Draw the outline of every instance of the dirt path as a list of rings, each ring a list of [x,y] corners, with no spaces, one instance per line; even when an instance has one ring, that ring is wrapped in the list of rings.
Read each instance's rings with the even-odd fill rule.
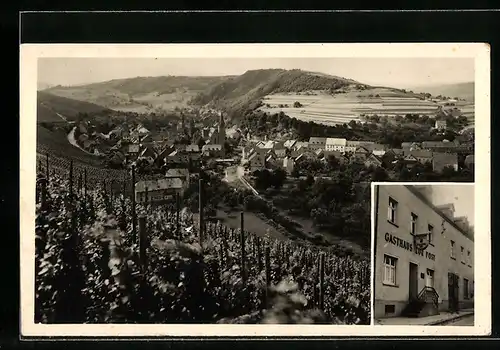
[[[87,151],[78,145],[74,136],[75,131],[76,129],[76,125],[68,134],[67,138],[70,144],[78,148],[82,151],[90,155],[94,155],[94,154]]]

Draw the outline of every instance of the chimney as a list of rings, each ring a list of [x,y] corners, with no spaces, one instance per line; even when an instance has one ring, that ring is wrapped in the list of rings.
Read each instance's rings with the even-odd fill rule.
[[[431,203],[433,202],[433,191],[432,186],[426,185],[421,185],[419,186],[417,185],[413,187],[419,192]]]
[[[454,205],[451,203],[447,204],[437,206],[437,210],[438,208],[443,214],[449,218],[449,219],[454,220],[454,210],[455,212]]]
[[[463,216],[457,218],[455,218],[454,221],[457,225],[458,226],[464,230],[465,232],[469,232],[470,230],[470,226],[467,217]]]

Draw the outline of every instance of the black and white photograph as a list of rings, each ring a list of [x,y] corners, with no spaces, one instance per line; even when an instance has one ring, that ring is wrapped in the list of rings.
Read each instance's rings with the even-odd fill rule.
[[[374,185],[375,248],[374,271],[375,278],[374,293],[374,316],[376,324],[389,325],[431,325],[474,326],[474,185],[461,183],[446,184],[386,183]]]
[[[40,325],[170,325],[168,332],[185,325],[220,325],[209,332],[239,324],[314,325],[307,334],[334,334],[337,326],[349,334],[350,327],[375,325],[389,313],[397,320],[408,302],[415,302],[412,313],[440,313],[444,308],[460,312],[470,308],[464,294],[473,298],[473,260],[467,274],[453,270],[459,276],[457,300],[444,297],[445,272],[417,257],[419,270],[410,289],[406,270],[414,254],[389,245],[390,259],[398,259],[389,288],[379,275],[385,265],[385,231],[376,232],[375,266],[372,236],[373,217],[372,182],[478,183],[475,168],[476,136],[490,132],[476,125],[478,77],[477,48],[448,50],[416,49],[414,57],[403,46],[387,48],[385,56],[375,53],[376,48],[348,49],[338,43],[326,56],[324,46],[297,46],[262,45],[262,52],[249,45],[227,45],[203,50],[187,45],[152,45],[150,52],[117,45],[113,51],[88,45],[73,45],[72,50],[34,48],[29,72],[35,72],[36,84],[31,82],[25,110],[34,116],[24,130],[27,139],[20,162],[32,170],[32,209],[26,209],[33,221],[22,234],[21,243],[32,280],[25,285],[31,289],[30,327]],[[450,236],[460,225],[452,215],[435,213],[427,224],[425,213],[433,208],[434,202],[419,215],[418,230],[433,224],[439,255],[429,247],[420,250],[436,256],[435,265],[449,252],[445,239],[455,240],[458,265],[461,258],[460,246],[474,257],[474,244]],[[400,231],[390,234],[410,242],[409,220],[400,215]],[[387,204],[375,202],[380,208],[380,230],[387,230]],[[425,269],[433,269],[436,287],[426,286]],[[288,329],[266,326],[266,334],[285,334]],[[440,304],[427,309],[420,300],[428,297]],[[448,225],[445,236],[440,236],[440,218]],[[403,206],[405,198],[393,198]],[[464,292],[464,277],[470,284]],[[245,334],[263,334],[247,329]]]

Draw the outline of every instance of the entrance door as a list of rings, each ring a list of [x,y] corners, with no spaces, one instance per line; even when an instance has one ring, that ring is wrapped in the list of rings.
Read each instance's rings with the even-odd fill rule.
[[[418,265],[410,262],[409,267],[409,299],[410,301],[418,298]]]
[[[426,280],[426,287],[430,287],[434,288],[434,271],[430,269],[427,269]]]
[[[459,278],[458,275],[452,273],[448,273],[448,293],[449,307],[450,311],[458,311],[459,307],[459,302],[458,304],[459,296],[458,297],[459,290],[458,282]]]

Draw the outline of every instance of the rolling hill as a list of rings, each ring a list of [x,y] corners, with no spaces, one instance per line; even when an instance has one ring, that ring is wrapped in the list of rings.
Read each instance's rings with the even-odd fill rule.
[[[367,85],[351,79],[320,73],[300,70],[268,69],[250,70],[239,76],[199,77],[173,76],[128,78],[77,86],[66,87],[58,86],[44,90],[53,95],[87,102],[114,110],[141,113],[168,111],[190,108],[212,111],[224,110],[234,118],[242,115],[249,109],[259,109],[271,113],[283,112],[299,119],[327,124],[347,123],[351,120],[359,120],[362,114],[394,115],[417,114],[435,115],[445,102],[441,101],[431,101],[423,96],[426,92],[434,96],[441,95],[453,97],[469,97],[473,87],[472,83],[443,86],[425,87],[411,91],[388,87]],[[459,109],[473,119],[473,101],[460,101]]]
[[[332,92],[344,87],[352,85],[367,87],[365,85],[355,81],[339,77],[299,70],[269,69],[263,69],[261,70],[251,70],[239,76],[228,79],[213,87],[209,90],[198,94],[192,101],[193,104],[202,105],[206,105],[231,111],[242,111],[258,101],[265,96],[274,93],[301,92],[322,90]]]
[[[161,76],[159,77],[140,77],[114,80],[103,82],[84,85],[64,87],[60,86],[53,87],[44,91],[59,96],[89,102],[115,110],[142,113],[161,110],[174,110],[176,107],[181,108],[186,107],[189,100],[200,92],[208,89],[212,86],[232,77],[197,77],[175,76]]]
[[[109,111],[105,107],[90,103],[73,99],[58,96],[42,91],[38,91],[37,96],[37,122],[64,122],[73,120],[80,113],[92,113]]]
[[[460,99],[464,99],[471,102],[474,101],[474,82],[467,82],[463,83],[447,84],[433,85],[412,87],[413,91],[418,92],[427,92],[435,96],[441,95],[446,96],[452,98],[458,97]]]

